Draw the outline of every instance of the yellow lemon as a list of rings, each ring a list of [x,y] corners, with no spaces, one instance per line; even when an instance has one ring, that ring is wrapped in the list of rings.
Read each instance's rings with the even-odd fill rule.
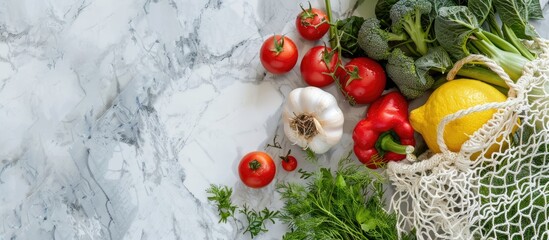
[[[435,90],[424,105],[410,112],[410,122],[414,129],[422,135],[430,150],[434,152],[441,152],[437,142],[437,127],[444,117],[460,110],[465,109],[482,104],[494,102],[502,102],[506,100],[506,96],[490,85],[480,81],[465,79],[460,79],[447,82]],[[480,112],[472,113],[448,123],[445,127],[443,136],[446,144],[449,150],[455,152],[460,151],[462,144],[469,139],[472,134],[484,125],[487,121],[491,119],[496,110],[488,110]],[[498,146],[492,146],[488,154],[498,149]]]

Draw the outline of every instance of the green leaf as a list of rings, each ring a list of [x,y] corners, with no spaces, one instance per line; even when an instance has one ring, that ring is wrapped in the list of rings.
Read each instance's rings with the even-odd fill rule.
[[[390,15],[390,11],[391,7],[399,0],[378,0],[375,7],[375,12],[376,18],[380,20],[380,23],[383,29],[389,28],[391,25]]]
[[[426,84],[429,73],[429,71],[433,70],[437,70],[437,72],[445,73],[451,69],[453,65],[453,62],[447,52],[441,47],[434,47],[429,49],[429,52],[425,55],[419,58],[415,61],[416,71],[420,80],[422,84]]]
[[[478,21],[479,25],[482,25],[490,13],[490,12],[492,8],[492,0],[469,0],[468,3],[468,7],[471,12],[475,15]]]
[[[352,58],[360,56],[365,56],[365,54],[361,47],[358,44],[358,34],[361,27],[364,21],[364,18],[356,16],[352,16],[342,20],[337,20],[336,25],[340,37],[339,41],[343,51],[341,52],[344,57]]]
[[[495,0],[494,5],[496,9],[499,14],[501,19],[505,19],[505,24],[511,28],[519,38],[527,39],[531,39],[533,37],[537,37],[538,35],[533,26],[529,24],[528,20],[530,19],[529,14],[530,14],[529,9],[531,4],[529,0]]]
[[[368,221],[362,224],[361,225],[361,229],[365,231],[365,232],[369,232],[373,230],[377,227],[377,221],[374,219],[369,219]]]
[[[440,45],[455,59],[461,59],[470,54],[466,46],[466,44],[471,34],[479,30],[479,25],[477,20],[473,13],[465,6],[454,6],[452,7],[445,7],[441,8],[435,22],[435,34]]]
[[[542,19],[544,18],[543,13],[543,9],[541,8],[540,1],[538,0],[529,0],[528,8],[529,10],[529,19]]]
[[[431,3],[432,7],[432,10],[430,15],[433,19],[434,18],[438,15],[438,9],[445,7],[456,6],[456,3],[452,0],[427,0]]]
[[[336,186],[341,189],[344,189],[347,185],[344,178],[341,174],[337,174],[336,181]]]
[[[370,217],[371,219],[371,211],[367,209],[363,208],[361,208],[356,215],[356,219],[360,224],[365,223]]]

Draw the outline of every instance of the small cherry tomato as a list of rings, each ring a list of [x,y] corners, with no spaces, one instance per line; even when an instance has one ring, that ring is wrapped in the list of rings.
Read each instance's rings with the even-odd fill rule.
[[[288,72],[294,67],[297,62],[298,56],[298,50],[295,44],[289,37],[278,35],[274,35],[265,40],[260,50],[260,59],[262,64],[266,70],[274,74],[280,74]]]
[[[255,151],[247,154],[242,158],[240,162],[238,167],[239,173],[240,178],[245,185],[251,188],[261,188],[268,185],[274,178],[276,173],[276,167],[274,162],[272,159],[267,153],[259,151]]]
[[[291,151],[292,150],[289,150],[286,156],[280,156],[280,157],[282,161],[282,165],[283,169],[289,172],[294,171],[297,167],[297,160],[294,156],[290,155]]]
[[[382,66],[372,59],[363,57],[353,59],[345,65],[345,71],[338,71],[338,78],[343,93],[352,105],[357,104],[368,104],[380,97],[384,90],[386,82],[386,75]]]
[[[301,74],[303,79],[308,85],[318,87],[324,87],[334,82],[332,75],[328,74],[334,73],[335,69],[339,66],[340,61],[337,52],[328,47],[322,46],[317,46],[310,49],[304,56],[301,62],[300,68]]]
[[[296,27],[298,31],[302,37],[308,40],[317,40],[323,37],[330,28],[327,15],[321,10],[311,7],[309,2],[309,8],[305,9],[301,6],[302,12],[296,17]]]

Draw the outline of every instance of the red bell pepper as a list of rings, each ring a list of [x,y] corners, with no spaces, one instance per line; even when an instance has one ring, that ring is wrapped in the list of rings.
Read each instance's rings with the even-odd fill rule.
[[[354,152],[360,161],[370,168],[375,169],[389,161],[398,161],[404,159],[406,155],[413,152],[415,144],[414,131],[410,124],[408,117],[408,104],[405,98],[398,92],[391,92],[374,101],[368,109],[365,118],[358,122],[353,132],[354,148]]]

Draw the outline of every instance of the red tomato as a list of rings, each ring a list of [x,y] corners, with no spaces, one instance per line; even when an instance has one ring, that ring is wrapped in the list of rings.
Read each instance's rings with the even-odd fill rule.
[[[240,178],[245,185],[252,188],[259,188],[263,187],[267,185],[274,179],[276,172],[276,167],[274,162],[270,156],[266,152],[254,151],[256,152],[251,152],[245,155],[241,160],[238,167],[239,173]]]
[[[292,150],[289,150],[286,156],[280,156],[280,157],[282,161],[282,165],[283,169],[289,172],[294,171],[297,167],[297,160],[294,156],[290,155],[291,151]]]
[[[386,75],[382,66],[372,59],[363,57],[353,59],[345,65],[345,71],[338,71],[338,78],[343,92],[352,105],[357,104],[368,104],[380,97],[384,90],[386,82]]]
[[[260,59],[262,64],[266,70],[274,74],[280,74],[288,72],[294,67],[297,62],[298,56],[298,50],[295,44],[289,37],[278,35],[274,35],[264,41],[260,51]]]
[[[301,74],[303,79],[308,85],[318,87],[322,87],[326,86],[330,84],[334,81],[332,76],[327,74],[333,73],[339,64],[339,58],[337,52],[331,50],[331,48],[323,46],[317,46],[310,49],[304,56],[301,62],[300,68]]]
[[[297,16],[296,21],[296,27],[298,31],[302,37],[308,40],[317,40],[323,37],[330,28],[327,15],[321,10],[315,8],[311,8],[309,3],[309,9],[305,9],[304,10],[302,6],[302,12]]]

